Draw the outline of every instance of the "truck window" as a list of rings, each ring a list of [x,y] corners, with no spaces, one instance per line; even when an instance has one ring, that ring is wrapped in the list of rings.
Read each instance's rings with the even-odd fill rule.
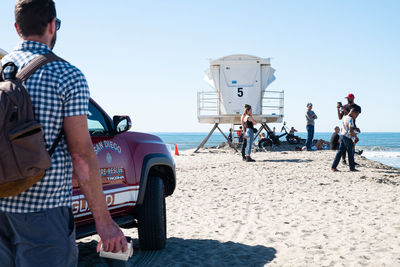
[[[89,109],[88,122],[88,126],[90,134],[95,136],[104,135],[108,132],[109,128],[108,130],[107,124],[103,115],[93,104],[89,102]]]

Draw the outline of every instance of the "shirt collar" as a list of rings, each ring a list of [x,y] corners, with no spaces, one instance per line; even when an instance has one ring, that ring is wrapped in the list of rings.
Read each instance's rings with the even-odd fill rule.
[[[47,51],[51,52],[51,50],[46,44],[39,42],[26,40],[22,40],[18,45],[15,50],[26,51],[44,50]]]

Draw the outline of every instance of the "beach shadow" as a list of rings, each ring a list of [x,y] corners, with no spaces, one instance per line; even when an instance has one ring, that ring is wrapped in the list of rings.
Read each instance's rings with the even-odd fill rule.
[[[124,262],[100,258],[95,250],[97,243],[95,240],[88,243],[78,243],[79,249],[79,260],[78,267],[95,266],[167,266],[263,266],[271,262],[275,257],[277,251],[273,248],[260,245],[253,246],[232,242],[220,242],[216,240],[204,239],[193,239],[169,238],[165,249],[156,251],[143,251],[138,248],[138,241],[134,239],[134,255],[128,262]]]
[[[388,171],[384,171],[382,170],[386,168],[381,168],[378,170],[371,170],[371,172],[378,173],[383,173],[387,174],[400,175],[400,169],[398,170]],[[365,166],[368,167],[370,166]]]
[[[389,174],[393,174],[400,175],[400,168],[399,170],[387,171],[383,171],[383,173]]]
[[[296,159],[275,159],[277,160],[272,159],[268,159],[266,160],[259,160],[261,161],[257,160],[260,162],[289,162],[298,163],[311,162],[314,160],[306,159],[308,160]]]

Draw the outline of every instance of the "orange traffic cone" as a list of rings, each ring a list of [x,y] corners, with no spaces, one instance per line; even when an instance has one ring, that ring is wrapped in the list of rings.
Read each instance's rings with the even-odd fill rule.
[[[176,144],[175,145],[175,155],[179,156],[179,152]]]

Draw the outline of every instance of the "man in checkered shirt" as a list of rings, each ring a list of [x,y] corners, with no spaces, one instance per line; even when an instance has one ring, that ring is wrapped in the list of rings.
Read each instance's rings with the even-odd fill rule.
[[[103,243],[104,250],[116,252],[120,250],[126,251],[128,245],[122,232],[112,219],[108,211],[102,188],[97,160],[89,134],[87,123],[89,92],[86,80],[80,70],[64,61],[56,61],[46,65],[33,74],[25,83],[26,88],[30,95],[36,119],[43,125],[46,143],[49,149],[63,129],[65,133],[52,156],[52,165],[41,181],[17,196],[0,199],[0,259],[2,266],[77,266],[77,249],[75,241],[75,232],[74,219],[71,211],[72,201],[72,169],[87,200],[96,223],[96,229]],[[54,0],[18,0],[15,7],[16,29],[22,40],[15,50],[1,60],[3,64],[13,61],[20,69],[39,55],[51,53],[56,41],[56,32],[60,26],[60,21],[56,17]]]

